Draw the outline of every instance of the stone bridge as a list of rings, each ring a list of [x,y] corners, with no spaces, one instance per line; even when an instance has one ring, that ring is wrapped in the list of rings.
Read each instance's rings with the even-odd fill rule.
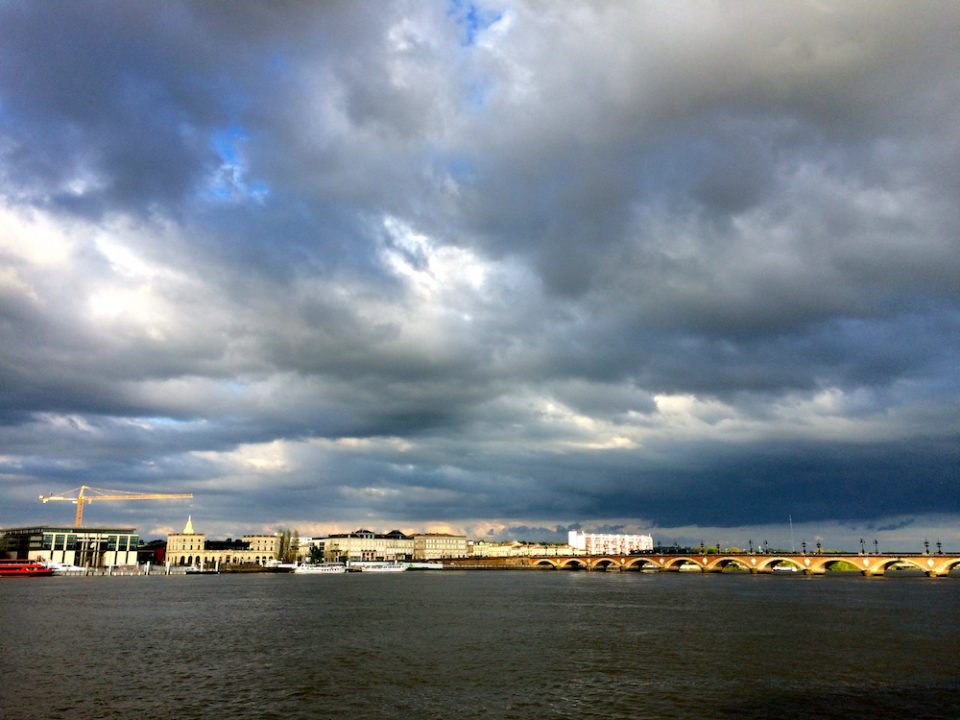
[[[726,569],[737,569],[754,573],[794,572],[812,575],[824,575],[833,566],[849,570],[851,565],[866,576],[882,575],[892,567],[918,570],[931,577],[947,576],[954,568],[960,567],[960,555],[932,554],[865,554],[843,553],[830,554],[762,553],[754,553],[603,555],[540,556],[491,558],[487,557],[448,559],[443,561],[445,567],[464,569],[525,569],[611,571],[667,571],[722,572]]]

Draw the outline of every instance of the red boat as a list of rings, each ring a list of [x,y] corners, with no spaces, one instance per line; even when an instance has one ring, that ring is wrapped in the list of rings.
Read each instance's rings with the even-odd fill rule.
[[[0,577],[23,577],[50,576],[54,574],[53,569],[35,561],[0,559]]]

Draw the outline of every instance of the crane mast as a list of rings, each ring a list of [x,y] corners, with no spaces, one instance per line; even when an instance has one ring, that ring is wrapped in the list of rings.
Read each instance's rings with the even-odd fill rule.
[[[82,484],[79,488],[58,494],[43,495],[39,497],[41,503],[54,502],[70,502],[76,504],[75,528],[82,528],[84,505],[96,502],[111,501],[175,500],[192,499],[193,495],[189,493],[143,493],[100,489]]]

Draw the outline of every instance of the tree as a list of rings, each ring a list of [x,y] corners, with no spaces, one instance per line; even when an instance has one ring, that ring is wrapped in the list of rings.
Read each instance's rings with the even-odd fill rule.
[[[282,530],[278,532],[278,541],[276,554],[275,558],[279,561],[284,562],[288,552],[290,541],[290,530]]]
[[[298,558],[300,541],[299,543],[299,535],[298,530],[295,529],[289,540],[288,545],[286,562],[296,562]],[[290,532],[288,529],[288,538]]]
[[[299,534],[297,530],[291,530],[289,529],[278,531],[278,542],[276,555],[276,559],[285,563],[296,562],[299,550]]]

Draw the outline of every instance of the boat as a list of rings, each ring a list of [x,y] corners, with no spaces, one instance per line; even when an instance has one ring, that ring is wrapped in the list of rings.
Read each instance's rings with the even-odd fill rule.
[[[33,577],[52,576],[55,570],[37,561],[22,560],[0,559],[0,577]]]
[[[292,572],[296,570],[299,565],[295,562],[282,562],[271,558],[264,566],[267,571],[274,572]]]
[[[771,568],[771,573],[776,574],[795,574],[799,572],[799,568],[794,565],[787,563],[780,563]]]
[[[301,564],[292,571],[296,574],[342,574],[346,572],[346,566],[341,563],[318,563],[314,564]]]
[[[78,575],[86,573],[86,569],[75,565],[50,561],[43,562],[43,564],[52,570],[54,575],[60,576],[65,575]]]
[[[349,563],[347,569],[351,571],[355,571],[375,573],[390,573],[407,571],[410,563],[398,562],[355,561],[354,561]]]
[[[437,570],[443,570],[443,563],[431,561],[432,562],[412,562],[408,564],[408,570],[414,571]]]
[[[197,574],[219,574],[219,568],[210,568],[194,566],[188,566],[183,573],[192,575]]]

